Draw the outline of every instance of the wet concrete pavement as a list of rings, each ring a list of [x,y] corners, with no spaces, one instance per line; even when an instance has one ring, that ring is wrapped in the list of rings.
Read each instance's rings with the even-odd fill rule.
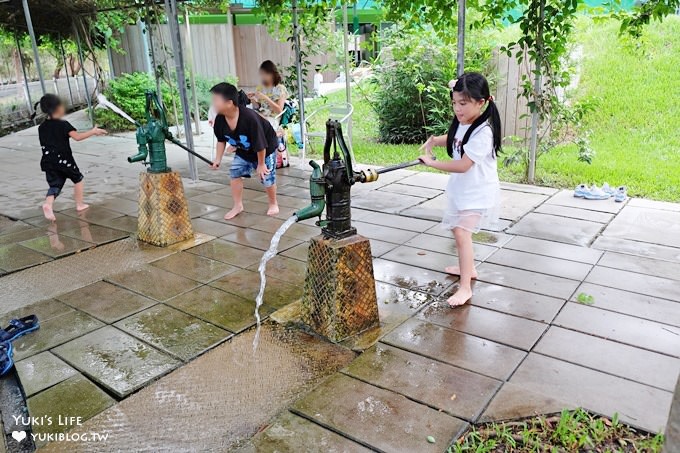
[[[36,432],[110,433],[107,441],[50,443],[46,450],[109,451],[140,449],[151,451],[347,451],[442,451],[470,423],[545,413],[578,406],[609,415],[618,412],[622,420],[650,431],[663,430],[680,366],[680,243],[677,229],[680,205],[635,199],[624,202],[575,200],[569,191],[513,184],[503,184],[502,231],[484,231],[474,236],[479,275],[471,304],[451,311],[444,299],[455,290],[457,278],[442,273],[443,267],[456,262],[456,247],[450,233],[438,227],[447,176],[399,170],[374,183],[355,187],[353,215],[358,232],[371,239],[381,325],[337,346],[268,323],[256,354],[252,350],[254,297],[259,285],[257,264],[273,233],[295,209],[307,203],[308,172],[295,166],[278,172],[281,213],[275,218],[265,217],[266,197],[257,181],[246,181],[245,212],[229,223],[221,217],[232,204],[226,170],[215,172],[200,166],[201,182],[183,180],[197,239],[163,249],[135,241],[139,165],[131,166],[124,159],[136,149],[131,134],[93,139],[73,145],[80,168],[86,168],[86,193],[92,209],[76,214],[67,189],[57,202],[57,223],[50,226],[39,214],[45,186],[36,161],[36,130],[31,129],[0,139],[0,160],[5,176],[0,183],[0,290],[4,293],[0,322],[33,312],[40,317],[42,329],[15,342],[17,366],[32,416],[81,415],[82,426],[36,427]],[[295,224],[282,239],[279,256],[270,262],[262,315],[268,316],[301,296],[308,240],[319,232],[311,221]],[[169,165],[186,174],[186,154],[169,145]],[[211,137],[207,133],[197,138],[197,150],[209,157]],[[85,127],[83,116],[75,115],[74,124]]]

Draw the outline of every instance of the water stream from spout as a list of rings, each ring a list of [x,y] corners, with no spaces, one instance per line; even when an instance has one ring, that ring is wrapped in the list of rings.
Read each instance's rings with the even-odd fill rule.
[[[266,263],[270,260],[277,254],[280,240],[284,233],[298,220],[294,214],[284,222],[275,233],[272,238],[269,249],[266,251],[261,259],[258,269],[261,281],[260,285],[259,292],[256,298],[255,316],[257,323],[257,328],[255,337],[253,343],[254,350],[256,350],[259,343],[259,338],[261,318],[259,312],[260,307],[263,303],[263,299],[266,285]]]

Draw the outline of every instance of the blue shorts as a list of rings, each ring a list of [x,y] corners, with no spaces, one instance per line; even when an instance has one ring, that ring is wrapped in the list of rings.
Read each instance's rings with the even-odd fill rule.
[[[235,154],[230,169],[230,176],[232,179],[239,178],[250,178],[252,173],[257,169],[257,162],[251,162],[242,158]],[[270,172],[262,181],[263,187],[270,187],[276,184],[276,152],[275,152],[265,157],[265,164]]]

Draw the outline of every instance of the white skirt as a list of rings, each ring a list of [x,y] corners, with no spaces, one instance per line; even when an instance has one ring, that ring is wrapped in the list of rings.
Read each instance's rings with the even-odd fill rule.
[[[494,230],[498,230],[499,223],[500,203],[500,190],[498,190],[490,207],[477,209],[461,209],[457,206],[454,194],[447,192],[447,206],[443,216],[441,226],[446,229],[462,228],[473,233],[478,233],[481,229]]]

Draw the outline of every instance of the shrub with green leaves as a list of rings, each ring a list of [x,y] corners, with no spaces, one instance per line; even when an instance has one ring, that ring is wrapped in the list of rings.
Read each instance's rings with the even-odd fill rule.
[[[207,78],[197,75],[195,78],[196,91],[198,100],[200,116],[203,119],[207,119],[207,115],[211,102],[211,97],[210,88],[219,83],[224,82],[228,82],[238,87],[238,77],[231,75],[227,75],[224,79],[218,78]],[[188,84],[187,88],[189,93],[191,88]],[[191,107],[193,108],[193,103]]]
[[[375,78],[376,90],[372,99],[379,121],[379,137],[382,142],[397,144],[402,143],[418,143],[424,141],[429,134],[444,134],[450,125],[453,113],[451,106],[448,85],[449,80],[456,78],[456,46],[444,42],[429,28],[418,30],[406,30],[396,27],[383,41],[383,51],[379,62],[375,67]],[[470,47],[466,52],[466,71],[484,71],[491,57],[491,47],[482,43],[486,40],[481,39],[469,39]]]
[[[136,72],[129,74],[124,74],[109,81],[104,93],[108,100],[119,107],[134,119],[141,122],[145,122],[145,90],[156,90],[156,82],[148,73]],[[99,126],[111,131],[134,130],[135,126],[111,110],[100,108],[95,109],[96,121]],[[173,110],[173,92],[166,84],[162,83],[161,87],[163,102],[166,108],[168,122],[172,124],[176,121]],[[179,107],[178,98],[175,94],[175,101]]]

